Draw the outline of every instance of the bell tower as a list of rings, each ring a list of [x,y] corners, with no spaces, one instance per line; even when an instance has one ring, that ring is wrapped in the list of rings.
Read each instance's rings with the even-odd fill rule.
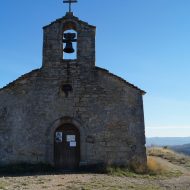
[[[91,68],[95,66],[95,37],[96,27],[89,24],[83,21],[79,20],[79,18],[75,17],[71,11],[71,7],[69,6],[69,12],[67,12],[65,16],[61,18],[56,20],[43,28],[44,32],[43,45],[43,67],[53,67],[58,65],[70,63],[74,64],[78,64],[79,66]],[[75,56],[71,58],[66,58],[68,54],[75,54]],[[69,5],[73,2],[77,2],[70,0],[68,1],[64,1],[65,3],[69,3]]]

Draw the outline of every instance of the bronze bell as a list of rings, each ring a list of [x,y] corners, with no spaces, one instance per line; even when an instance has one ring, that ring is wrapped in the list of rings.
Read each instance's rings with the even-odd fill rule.
[[[72,45],[72,42],[76,42],[78,40],[75,39],[76,35],[75,33],[66,33],[64,34],[64,38],[63,42],[67,44],[66,45],[64,49],[62,50],[66,53],[73,53],[74,51],[74,49]]]
[[[72,42],[66,42],[66,45],[64,49],[62,50],[66,53],[73,53],[74,51],[72,44]]]

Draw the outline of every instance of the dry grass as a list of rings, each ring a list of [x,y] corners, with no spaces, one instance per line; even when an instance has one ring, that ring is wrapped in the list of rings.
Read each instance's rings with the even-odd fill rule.
[[[167,160],[172,163],[174,164],[183,166],[187,168],[190,168],[190,157],[188,156],[186,156],[182,154],[177,153],[169,149],[160,147],[150,147],[152,148],[148,148],[147,153],[149,156],[153,156],[160,157]]]
[[[148,156],[147,159],[147,165],[149,173],[152,174],[157,175],[158,174],[162,174],[166,173],[165,167],[159,163],[152,157]]]
[[[130,171],[128,168],[116,167],[110,166],[106,168],[106,174],[113,176],[124,177],[134,177],[141,176],[141,175],[134,172],[135,171]]]
[[[7,186],[6,182],[2,181],[0,181],[0,190],[6,190],[7,188],[6,189]]]

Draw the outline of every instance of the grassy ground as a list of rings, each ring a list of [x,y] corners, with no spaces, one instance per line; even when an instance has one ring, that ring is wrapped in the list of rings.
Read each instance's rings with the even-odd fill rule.
[[[189,161],[189,157],[185,157],[174,152],[169,150],[158,148],[151,149],[148,150],[148,172],[145,174],[137,174],[130,171],[128,169],[122,168],[109,167],[106,174],[85,173],[73,174],[61,174],[44,171],[41,173],[35,173],[35,171],[29,174],[26,173],[22,175],[12,176],[7,175],[0,177],[0,190],[41,190],[45,189],[50,190],[174,190],[172,189],[181,190],[190,190],[190,178]],[[46,166],[43,166],[42,169],[46,171]]]
[[[172,163],[178,165],[186,167],[184,168],[189,168],[190,170],[190,157],[188,156],[186,156],[182,154],[177,153],[169,149],[160,147],[154,147],[147,149],[147,153],[149,156],[153,156],[160,157],[167,160]]]

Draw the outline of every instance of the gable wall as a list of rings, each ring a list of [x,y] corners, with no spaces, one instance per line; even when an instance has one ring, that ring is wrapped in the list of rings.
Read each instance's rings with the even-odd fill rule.
[[[81,135],[81,164],[96,164],[100,163],[126,165],[145,166],[146,162],[144,127],[144,121],[142,95],[140,91],[130,86],[107,73],[98,69],[88,70],[84,67],[80,66],[76,63],[67,61],[65,62],[59,62],[55,65],[51,67],[46,67],[38,71],[37,77],[25,79],[14,86],[0,91],[0,164],[7,164],[17,162],[28,162],[32,163],[41,162],[49,163],[53,164],[53,138],[56,121],[68,116],[79,123],[79,128]],[[68,70],[69,63],[69,80],[73,87],[73,91],[67,98],[61,90],[61,85],[66,82]]]

